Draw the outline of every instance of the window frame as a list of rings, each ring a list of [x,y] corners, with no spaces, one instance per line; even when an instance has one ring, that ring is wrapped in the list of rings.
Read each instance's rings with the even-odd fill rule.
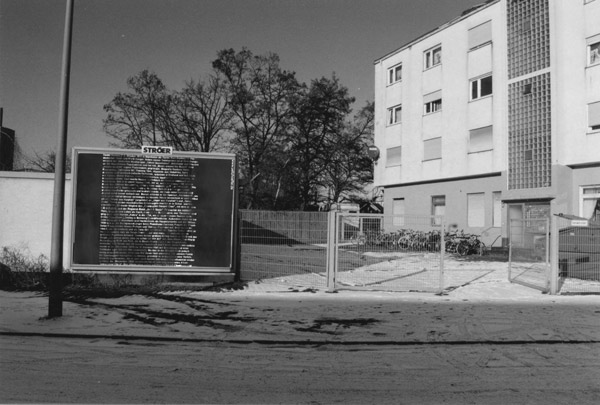
[[[406,204],[405,198],[393,198],[392,201],[392,217],[393,215],[392,224],[394,226],[405,226]],[[402,207],[402,214],[396,212],[396,208]],[[402,203],[398,205],[396,203]]]
[[[598,203],[600,199],[600,183],[595,185],[590,185],[580,186],[579,197],[579,213],[581,217],[585,217],[584,208],[584,200],[594,200]],[[591,190],[598,189],[599,192],[595,193],[590,193],[586,194],[584,190],[591,189]],[[600,217],[600,215],[595,213],[595,211],[591,214],[593,215],[595,214],[597,218]],[[590,218],[586,218],[594,222],[594,217]]]
[[[443,45],[439,44],[435,46],[428,49],[424,51],[424,71],[435,67],[441,65],[442,61],[442,46]],[[436,64],[434,56],[436,55],[436,50],[438,54],[439,52],[439,57]]]
[[[470,154],[490,151],[494,149],[494,144],[493,146],[494,138],[494,134],[493,125],[489,125],[484,127],[476,128],[469,130],[469,135],[468,154]],[[489,146],[479,147],[481,148],[475,148],[472,141],[474,135],[486,135],[489,134],[490,139]],[[488,145],[487,141],[485,145]]]
[[[431,225],[436,226],[440,226],[442,222],[440,218],[436,218],[436,215],[443,216],[445,216],[446,200],[446,196],[444,195],[433,195],[430,200],[431,204],[431,214],[432,216],[431,221]],[[441,214],[436,214],[436,207],[444,207]],[[441,201],[444,203],[442,204],[436,204],[436,201]]]
[[[427,102],[425,102],[424,105],[423,115],[427,115],[436,113],[442,111],[442,98],[437,99]]]
[[[600,39],[599,41],[590,43],[587,46],[587,58],[588,66],[595,66],[600,64]],[[592,55],[595,54],[594,59],[596,60],[592,60]],[[592,51],[592,47],[594,47],[594,54]]]
[[[485,192],[478,192],[476,193],[467,193],[467,226],[471,228],[480,228],[485,227],[486,214],[485,209]],[[481,204],[476,206],[475,207],[475,203]],[[474,223],[471,223],[473,219]]]
[[[473,101],[492,96],[493,94],[493,75],[494,74],[490,73],[470,80],[469,93],[470,101]],[[490,88],[490,92],[486,94],[482,94],[482,80],[486,79],[491,78]],[[474,90],[473,86],[476,86],[476,93],[477,93],[475,97],[473,96]]]
[[[596,102],[588,103],[587,108],[587,129],[588,133],[594,133],[600,131],[600,101]]]
[[[402,81],[402,63],[399,63],[387,69],[388,74],[387,79],[387,85],[391,85]],[[398,72],[400,72],[400,76],[398,79]]]
[[[437,138],[432,138],[424,140],[423,143],[423,162],[437,160],[442,159],[442,138],[440,137],[435,137]],[[439,155],[435,155],[435,157],[428,157],[427,155],[426,144],[428,143],[432,143],[434,142],[439,142]]]
[[[492,228],[500,228],[502,225],[502,191],[493,191],[492,194]]]
[[[400,124],[402,121],[402,104],[398,104],[387,109],[388,115],[387,126],[390,126]],[[397,114],[397,112],[399,112],[399,119]]]
[[[402,164],[402,146],[400,145],[401,146],[391,147],[386,150],[386,159],[385,166],[388,167],[392,167],[401,166]],[[395,160],[390,163],[390,151],[399,151],[398,155],[394,155],[394,157],[399,156],[399,157],[396,162]]]

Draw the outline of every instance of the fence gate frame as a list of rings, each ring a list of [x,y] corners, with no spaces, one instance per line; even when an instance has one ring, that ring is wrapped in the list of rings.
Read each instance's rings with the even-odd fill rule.
[[[340,238],[344,230],[342,220],[346,217],[354,217],[358,219],[359,223],[359,229],[362,231],[363,218],[381,218],[383,220],[386,216],[382,214],[351,213],[334,210],[328,212],[327,253],[326,266],[327,292],[335,292],[337,288],[337,277],[339,270],[339,258]],[[438,216],[433,215],[429,216],[421,216],[429,221],[434,221],[439,224],[435,228],[439,228],[440,232],[439,271],[439,275],[437,288],[433,291],[437,294],[442,294],[445,287],[444,266],[446,241],[444,236],[446,231],[446,221],[444,216]],[[409,218],[411,216],[402,216]]]

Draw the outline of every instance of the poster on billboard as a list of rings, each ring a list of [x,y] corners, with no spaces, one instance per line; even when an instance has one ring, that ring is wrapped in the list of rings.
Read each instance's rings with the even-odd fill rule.
[[[144,272],[157,272],[174,274],[225,273],[234,271],[237,176],[235,155],[191,152],[177,152],[168,147],[145,147],[136,150],[73,148],[73,192],[70,266],[73,271]]]

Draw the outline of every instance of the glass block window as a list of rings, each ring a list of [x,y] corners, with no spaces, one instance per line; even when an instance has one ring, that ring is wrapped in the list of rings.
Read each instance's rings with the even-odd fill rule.
[[[522,1],[508,0],[507,5],[508,60],[509,79],[525,75],[550,66],[550,41],[548,0],[532,0]]]
[[[551,186],[551,109],[550,72],[509,84],[509,99],[508,170],[508,189],[525,189]],[[529,94],[524,94],[524,89],[530,85],[534,90]]]

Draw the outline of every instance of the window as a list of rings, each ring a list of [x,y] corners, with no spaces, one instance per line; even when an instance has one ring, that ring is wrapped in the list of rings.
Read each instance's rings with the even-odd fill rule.
[[[392,84],[402,80],[402,64],[400,64],[388,69],[388,84]]]
[[[596,36],[588,40],[588,48],[589,62],[588,60],[589,65],[593,65],[600,64],[600,36]]]
[[[469,153],[474,153],[491,150],[493,149],[493,127],[491,126],[475,129],[469,131]]]
[[[502,217],[502,209],[501,192],[493,192],[493,207],[492,205],[493,213],[493,221],[492,226],[495,227],[501,227]]]
[[[471,86],[471,100],[475,100],[492,94],[492,75],[482,77],[475,79],[470,82]]]
[[[531,149],[529,149],[524,151],[524,160],[527,161],[532,161],[533,159],[533,150]]]
[[[441,159],[441,137],[436,138],[424,141],[424,156],[423,160],[427,161],[428,160]]]
[[[389,125],[393,125],[401,122],[402,105],[398,105],[388,109],[388,123]]]
[[[468,35],[468,39],[469,49],[473,49],[489,42],[492,40],[491,21],[486,22],[469,30]]]
[[[589,130],[593,131],[600,130],[600,102],[588,104],[588,126]]]
[[[523,85],[523,93],[524,95],[528,95],[532,94],[533,89],[533,85],[530,83]]]
[[[581,216],[590,220],[590,221],[600,223],[600,185],[593,186],[582,187],[581,194],[580,206]]]
[[[386,158],[386,167],[397,166],[401,165],[402,161],[401,160],[401,154],[402,148],[403,147],[400,146],[396,147],[387,149]]]
[[[441,45],[439,45],[435,47],[428,50],[424,52],[424,63],[425,69],[428,69],[438,65],[441,64],[441,52],[442,50]]]
[[[472,227],[481,227],[485,226],[485,193],[472,193],[467,195],[467,226]]]
[[[442,105],[442,92],[443,91],[440,90],[427,94],[423,96],[424,108],[424,114],[429,114],[434,112],[441,111]]]
[[[404,219],[405,211],[405,198],[400,198],[398,199],[393,199],[392,213],[393,215],[393,226],[404,226],[405,222],[405,217]]]
[[[445,214],[445,196],[432,196],[432,210],[431,212],[434,217],[432,219],[432,225],[441,225],[442,221],[442,218]]]
[[[424,106],[424,114],[428,114],[436,112],[441,111],[442,105],[442,101],[443,100],[439,99],[438,100],[434,100],[430,102],[425,103]]]

